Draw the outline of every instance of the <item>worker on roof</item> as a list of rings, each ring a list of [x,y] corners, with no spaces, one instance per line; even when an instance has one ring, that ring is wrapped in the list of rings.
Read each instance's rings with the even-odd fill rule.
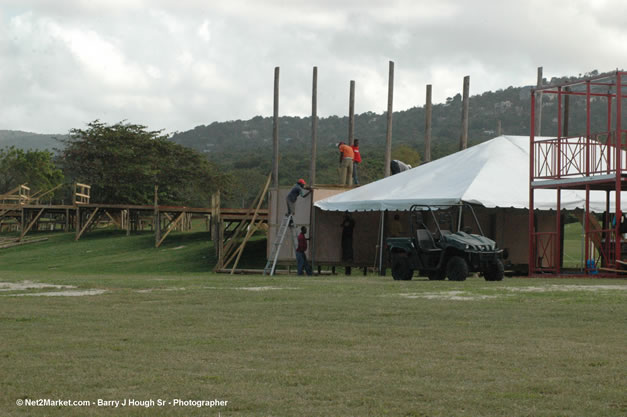
[[[339,175],[339,185],[353,185],[353,170],[354,152],[351,146],[347,145],[343,142],[339,142],[338,147],[340,154],[340,158],[339,160],[340,164],[338,169]]]

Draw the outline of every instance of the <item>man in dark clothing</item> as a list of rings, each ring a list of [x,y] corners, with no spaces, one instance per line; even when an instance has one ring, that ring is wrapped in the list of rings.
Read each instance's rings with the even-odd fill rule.
[[[292,189],[290,191],[286,197],[287,209],[287,215],[295,216],[295,204],[299,196],[304,197],[308,196],[311,191],[311,187],[308,187],[303,179],[299,179]],[[309,192],[305,192],[306,189]]]
[[[392,160],[390,164],[391,171],[391,175],[394,175],[408,170],[412,168],[411,165],[406,164],[401,161],[397,160]]]
[[[307,260],[306,256],[307,246],[307,242],[308,238],[304,237],[307,232],[307,228],[304,226],[301,227],[301,232],[298,236],[298,246],[296,250],[297,266],[298,275],[303,275],[303,268],[305,269],[308,276],[312,276],[312,269]]]
[[[353,261],[353,231],[355,223],[351,217],[347,212],[344,217],[342,224],[341,223],[342,229],[342,261]]]

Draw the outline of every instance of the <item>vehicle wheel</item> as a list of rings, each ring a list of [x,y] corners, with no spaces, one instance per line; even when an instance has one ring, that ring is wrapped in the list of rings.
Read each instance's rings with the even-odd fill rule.
[[[457,256],[453,256],[448,260],[446,270],[446,274],[450,281],[463,281],[467,278],[469,271],[468,266],[464,258]]]
[[[411,269],[409,260],[406,254],[395,254],[392,259],[392,275],[394,280],[411,280],[413,276],[413,270]]]
[[[434,271],[429,271],[427,276],[429,280],[444,280],[446,277],[446,271],[444,270],[438,270]]]
[[[484,273],[484,277],[486,281],[502,281],[504,276],[504,267],[503,262],[498,258],[494,263],[490,264],[487,269]]]

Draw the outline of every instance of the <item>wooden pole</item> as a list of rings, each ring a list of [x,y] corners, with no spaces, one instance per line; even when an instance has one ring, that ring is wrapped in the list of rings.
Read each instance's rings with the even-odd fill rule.
[[[349,115],[348,138],[348,143],[351,147],[354,143],[354,109],[355,87],[355,81],[351,79],[350,83],[349,102]]]
[[[385,174],[384,176],[386,177],[390,176],[391,172],[390,164],[391,162],[392,134],[392,125],[393,103],[394,70],[394,61],[389,61],[388,99],[387,116],[387,120],[386,143],[384,164]]]
[[[497,136],[499,136],[503,135],[502,124],[501,120],[499,119],[497,122]]]
[[[468,127],[469,93],[469,76],[465,76],[463,82],[463,87],[462,110],[462,130],[460,140],[460,150],[466,149],[468,144]]]
[[[562,136],[566,138],[569,134],[568,129],[569,131],[569,106],[570,94],[567,93],[571,90],[570,89],[569,87],[565,87],[565,92],[566,92],[564,100],[563,126]]]
[[[218,260],[220,259],[219,245],[220,233],[221,216],[220,211],[220,192],[218,191],[212,194],[212,211],[211,215],[212,227],[211,235],[213,239],[214,245],[215,255]]]
[[[274,81],[274,105],[273,128],[273,147],[274,151],[273,156],[273,177],[275,193],[274,211],[276,220],[278,221],[274,224],[278,224],[279,214],[278,216],[279,206],[279,180],[278,176],[279,168],[279,80],[280,68],[275,66]],[[223,254],[221,250],[220,255],[220,268],[222,268]],[[223,227],[221,227],[220,232],[223,236]],[[220,246],[224,245],[222,239],[220,242]]]
[[[154,184],[154,220],[155,242],[155,247],[159,247],[161,240],[161,226],[159,209],[158,204],[158,185]]]
[[[273,114],[273,185],[278,191],[279,183],[278,175],[279,161],[279,80],[280,68],[275,66],[274,75],[274,91]]]
[[[431,147],[432,125],[432,85],[428,84],[426,87],[426,93],[425,116],[425,147],[424,162],[428,162],[431,161]]]
[[[316,179],[316,168],[317,146],[317,130],[318,126],[317,107],[317,88],[318,68],[314,66],[313,70],[312,91],[312,119],[311,126],[312,130],[311,149],[310,174],[310,182],[312,186],[315,185]]]
[[[543,95],[542,92],[538,92],[536,95],[537,104],[536,102],[536,131],[535,136],[542,136],[541,130],[542,108]],[[542,86],[543,78],[543,67],[537,67],[537,88],[540,88]]]
[[[78,240],[79,233],[81,228],[81,219],[80,206],[78,205],[76,205],[75,216],[75,232],[76,236],[75,239]]]

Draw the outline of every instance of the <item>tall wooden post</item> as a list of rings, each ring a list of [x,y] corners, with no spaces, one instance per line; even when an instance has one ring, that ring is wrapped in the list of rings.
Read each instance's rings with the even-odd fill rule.
[[[428,84],[426,87],[426,93],[425,116],[425,147],[424,162],[431,162],[431,147],[432,125],[432,85]]]
[[[388,94],[387,121],[386,141],[385,156],[384,161],[385,177],[390,176],[391,170],[390,166],[391,160],[392,136],[392,126],[393,104],[393,97],[394,75],[394,62],[389,60],[389,71]]]
[[[75,240],[79,240],[78,239],[80,235],[80,232],[82,228],[82,221],[81,217],[82,215],[80,210],[80,206],[77,205],[76,208],[75,230]]]
[[[277,221],[277,225],[278,227],[279,195],[279,180],[278,176],[279,172],[279,78],[280,68],[275,66],[274,81],[273,130],[273,181],[276,197],[274,210]],[[223,235],[224,228],[221,226],[218,234]],[[219,262],[221,262],[223,254],[220,249]],[[220,247],[224,244],[221,236],[219,243]],[[220,269],[222,266],[220,263]]]
[[[211,199],[211,235],[214,245],[215,255],[219,260],[219,229],[221,220],[220,217],[220,192],[218,191],[213,193]]]
[[[312,119],[311,126],[312,130],[311,145],[310,177],[310,182],[312,186],[316,183],[316,168],[317,146],[317,130],[318,126],[317,107],[317,88],[318,68],[314,66],[313,70],[312,93]]]
[[[564,107],[563,120],[563,127],[562,136],[567,138],[569,134],[568,129],[569,131],[569,113],[570,89],[569,87],[565,87]]]
[[[279,183],[278,175],[279,159],[279,78],[280,68],[275,66],[274,75],[274,91],[273,114],[273,184],[274,188],[278,189]]]
[[[348,138],[348,144],[352,146],[354,143],[354,109],[355,87],[355,81],[351,79],[350,83],[349,102],[349,115]]]
[[[154,220],[155,242],[155,247],[158,247],[159,243],[161,239],[161,226],[159,209],[158,204],[158,185],[155,184],[154,189]]]
[[[542,136],[541,130],[542,108],[543,95],[541,91],[538,91],[536,95],[536,101],[537,99],[536,108],[536,136]],[[541,88],[543,80],[543,67],[537,67],[537,88]]]
[[[497,122],[497,136],[499,136],[503,135],[502,124],[501,120],[499,119]]]
[[[462,110],[462,130],[460,138],[460,150],[466,149],[468,142],[468,127],[469,93],[469,76],[465,76],[463,82],[463,87]]]

